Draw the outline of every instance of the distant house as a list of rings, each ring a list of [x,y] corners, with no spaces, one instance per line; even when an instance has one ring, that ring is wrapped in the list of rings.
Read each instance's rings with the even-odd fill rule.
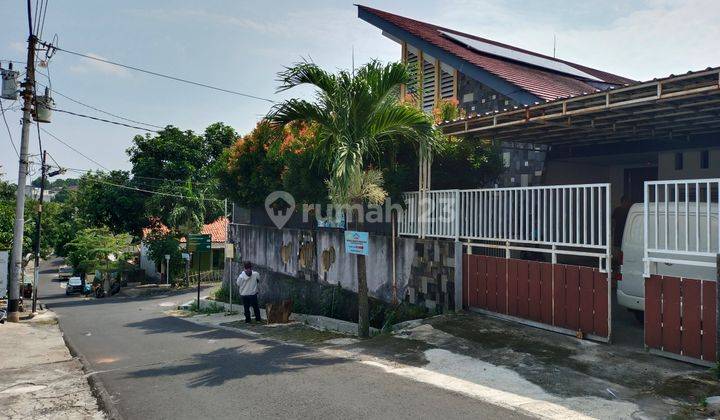
[[[191,270],[194,272],[198,270],[202,271],[223,270],[225,257],[225,244],[227,237],[228,218],[222,217],[212,222],[204,225],[200,233],[211,235],[211,252],[202,254],[199,260],[197,256],[193,255],[191,261]],[[149,228],[143,228],[143,239],[140,249],[140,267],[145,270],[147,276],[159,280],[164,278],[165,266],[159,266],[149,257],[149,250],[145,242],[145,238],[153,231]],[[169,231],[166,226],[159,224],[155,229],[165,233]],[[181,238],[180,242],[181,248],[186,248],[186,238]]]

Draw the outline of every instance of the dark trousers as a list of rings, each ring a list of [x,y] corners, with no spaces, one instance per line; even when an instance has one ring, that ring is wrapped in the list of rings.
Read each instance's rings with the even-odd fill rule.
[[[260,309],[258,302],[257,294],[252,295],[243,295],[242,300],[246,322],[251,322],[250,310],[251,305],[252,306],[256,320],[261,321]]]

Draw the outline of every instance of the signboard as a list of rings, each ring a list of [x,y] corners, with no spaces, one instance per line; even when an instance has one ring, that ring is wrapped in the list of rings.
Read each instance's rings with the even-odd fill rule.
[[[369,253],[369,236],[368,232],[349,231],[345,231],[345,249],[348,254],[366,255],[366,257]]]
[[[190,254],[188,253],[182,253],[182,258],[186,260],[189,260],[190,258]]]
[[[8,273],[9,251],[0,251],[0,298],[4,297],[7,293],[8,279]]]
[[[187,240],[187,247],[188,251],[195,252],[210,251],[211,247],[211,235],[195,234],[189,234]]]
[[[170,255],[169,254],[165,254],[165,256],[164,256],[166,260],[169,260],[170,259]]]

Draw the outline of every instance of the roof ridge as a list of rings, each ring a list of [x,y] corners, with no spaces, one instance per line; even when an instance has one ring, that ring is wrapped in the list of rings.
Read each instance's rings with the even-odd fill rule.
[[[414,22],[427,26],[439,31],[444,31],[494,45],[500,47],[506,48],[523,53],[565,64],[590,74],[604,79],[609,77],[613,78],[622,79],[624,83],[631,83],[636,81],[632,79],[612,73],[590,67],[570,61],[561,59],[511,45],[472,34],[467,33],[453,29],[407,17],[363,5],[356,4],[357,7],[374,13],[378,12],[382,14],[388,15]],[[478,53],[496,56],[490,53],[478,52]],[[446,37],[452,42],[458,42],[448,37]],[[542,69],[545,71],[552,71],[547,69]],[[524,65],[529,64],[520,62]],[[614,82],[605,82],[609,84]]]

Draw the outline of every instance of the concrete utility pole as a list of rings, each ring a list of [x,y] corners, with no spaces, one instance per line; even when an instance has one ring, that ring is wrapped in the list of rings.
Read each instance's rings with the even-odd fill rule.
[[[32,18],[30,0],[27,0],[27,6],[29,31],[25,81],[22,85],[23,89],[22,95],[23,99],[23,114],[17,188],[16,199],[16,207],[12,251],[11,262],[11,274],[8,289],[9,300],[7,318],[8,322],[19,322],[19,287],[20,281],[23,277],[23,269],[22,265],[23,253],[24,215],[26,178],[28,173],[28,155],[30,128],[32,121],[32,113],[33,93],[35,82],[34,66],[36,38],[32,29]]]

